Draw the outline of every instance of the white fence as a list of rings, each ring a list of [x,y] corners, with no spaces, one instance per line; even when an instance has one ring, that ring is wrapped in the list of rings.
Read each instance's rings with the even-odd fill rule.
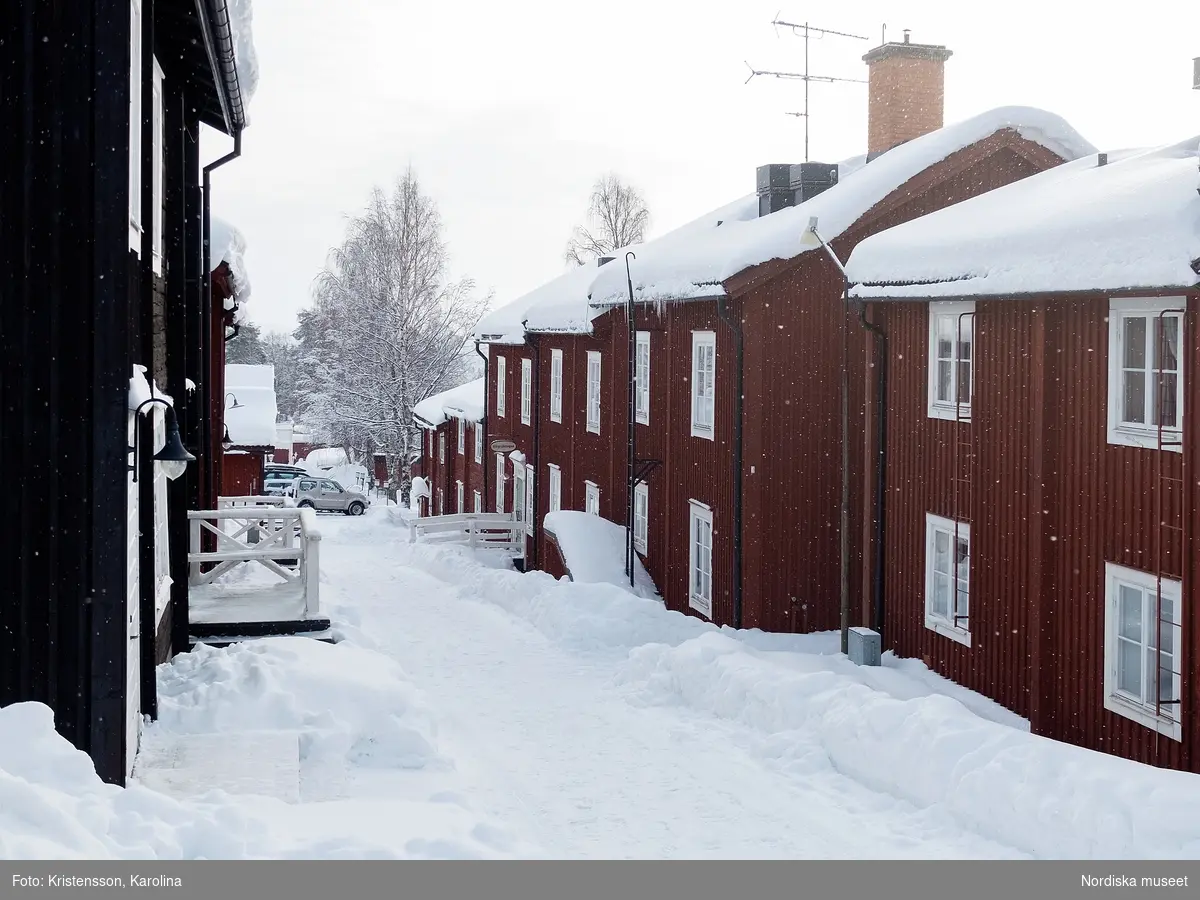
[[[525,526],[510,513],[462,513],[448,515],[414,518],[409,522],[411,542],[461,544],[472,548],[493,549],[512,553],[523,558],[525,547]]]

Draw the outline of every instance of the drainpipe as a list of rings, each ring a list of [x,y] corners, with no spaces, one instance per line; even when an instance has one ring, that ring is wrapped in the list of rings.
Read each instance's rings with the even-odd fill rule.
[[[534,489],[532,493],[532,508],[525,511],[533,524],[532,557],[532,568],[537,569],[539,565],[539,547],[538,542],[539,522],[537,513],[539,506],[540,448],[540,344],[538,336],[526,333],[526,338],[533,352],[531,380],[531,413],[533,433],[533,445],[532,449]]]
[[[484,361],[484,415],[482,421],[476,425],[484,429],[483,442],[483,453],[481,463],[483,474],[483,488],[482,499],[485,510],[489,496],[488,485],[488,467],[490,452],[487,425],[490,418],[487,413],[487,394],[490,386],[489,375],[489,355],[483,353],[480,349],[481,341],[475,340],[475,352]]]
[[[717,298],[718,317],[733,331],[735,342],[735,356],[736,378],[734,421],[734,452],[733,465],[734,485],[733,508],[733,537],[734,545],[733,574],[734,628],[742,629],[742,617],[743,497],[743,439],[744,395],[744,334],[740,323],[733,317],[728,308],[728,296],[722,295]]]
[[[887,480],[887,396],[889,355],[887,334],[882,326],[866,320],[866,303],[860,305],[860,324],[875,336],[879,355],[876,389],[877,426],[876,447],[876,494],[877,504],[875,528],[876,552],[873,569],[873,584],[874,630],[880,634],[882,645],[885,616],[884,595]]]
[[[635,306],[629,264],[630,257],[636,259],[636,254],[632,251],[628,251],[625,256],[628,290],[627,310],[628,332],[627,350],[628,356],[628,412],[627,507],[626,566],[631,588],[635,588],[636,554],[634,543],[634,509],[636,466],[636,333]]]
[[[234,151],[203,167],[203,213],[202,217],[203,255],[202,264],[204,268],[202,307],[203,326],[200,333],[203,346],[202,362],[202,397],[204,413],[200,418],[202,445],[204,449],[204,482],[206,489],[216,498],[215,473],[215,461],[212,446],[213,389],[212,344],[211,338],[213,326],[212,316],[211,249],[211,172],[241,156],[242,134],[240,129],[234,133]]]

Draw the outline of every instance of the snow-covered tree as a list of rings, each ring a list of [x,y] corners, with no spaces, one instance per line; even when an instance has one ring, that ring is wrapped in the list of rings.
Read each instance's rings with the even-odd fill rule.
[[[332,443],[336,443],[361,460],[381,452],[387,459],[389,472],[398,473],[401,493],[407,496],[409,463],[420,446],[421,432],[412,419],[412,408],[426,397],[460,384],[470,371],[471,337],[478,321],[491,304],[491,297],[477,297],[472,279],[449,282],[442,224],[435,202],[422,192],[416,175],[409,169],[390,194],[376,188],[364,213],[350,220],[344,243],[332,251],[328,263],[315,282],[313,307],[301,315],[297,334],[302,344],[300,387],[305,393],[303,416]]]
[[[651,218],[644,197],[635,187],[626,184],[615,174],[610,173],[598,179],[594,184],[587,215],[589,225],[576,227],[574,234],[568,243],[565,255],[567,262],[579,266],[610,253],[619,248],[642,242]]]
[[[269,362],[262,340],[260,330],[252,321],[241,321],[236,337],[226,343],[226,363],[233,364],[262,365]]]
[[[302,348],[295,338],[285,333],[272,331],[261,335],[260,343],[267,362],[275,367],[275,386],[279,421],[293,420],[298,416],[302,403],[302,392],[300,386]]]

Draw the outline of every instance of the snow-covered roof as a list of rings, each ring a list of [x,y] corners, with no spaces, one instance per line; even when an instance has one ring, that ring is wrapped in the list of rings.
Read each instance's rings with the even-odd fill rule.
[[[1007,128],[1069,161],[1096,150],[1061,117],[1039,109],[1002,106],[902,144],[855,170],[852,163],[839,171],[838,183],[802,204],[759,218],[756,199],[752,194],[701,221],[635,248],[637,259],[631,267],[635,297],[641,301],[684,300],[724,295],[723,282],[744,270],[775,259],[790,259],[812,249],[799,243],[811,217],[817,217],[819,232],[829,242],[851,228],[865,213],[911,179],[955,153]],[[607,266],[599,272],[591,288],[592,304],[609,305],[622,302],[628,296],[624,270],[611,272]]]
[[[223,261],[228,264],[233,280],[238,303],[244,305],[249,298],[251,288],[244,260],[246,242],[244,237],[238,229],[226,221],[215,216],[210,216],[209,272],[216,270]]]
[[[253,15],[252,0],[226,0],[226,4],[233,41],[234,55],[239,87],[242,94],[243,114],[246,124],[249,124],[248,107],[256,90],[259,79],[259,66],[252,33],[252,21]]]
[[[1190,263],[1200,257],[1200,161],[1197,154],[1200,136],[1171,146],[1109,153],[1105,165],[1093,154],[880,233],[859,244],[848,261],[848,275],[857,285],[851,292],[858,297],[973,297],[1090,290],[1113,291],[1132,289],[1193,287],[1199,280]]]
[[[574,333],[589,333],[592,319],[600,312],[590,309],[588,302],[588,291],[599,267],[596,261],[580,266],[574,267],[525,295],[485,316],[476,328],[476,338],[491,344],[522,344],[527,330]],[[617,259],[607,265],[616,266],[623,257],[623,250],[612,254]],[[624,271],[623,261],[619,267]]]
[[[230,439],[236,447],[275,447],[277,412],[274,367],[270,365],[229,364],[225,368],[225,381],[224,416]],[[240,408],[233,408],[235,399]]]
[[[413,409],[414,416],[435,427],[442,424],[452,417],[474,422],[480,422],[485,417],[485,379],[479,378],[459,386],[432,396],[418,403]]]

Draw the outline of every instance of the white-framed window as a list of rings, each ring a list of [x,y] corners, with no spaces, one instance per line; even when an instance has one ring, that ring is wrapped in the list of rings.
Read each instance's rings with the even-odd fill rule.
[[[690,511],[689,522],[689,606],[710,619],[712,614],[712,571],[713,517],[711,508],[693,499],[689,504]]]
[[[589,481],[585,481],[585,512],[598,516],[600,515],[600,490],[596,483]]]
[[[456,504],[455,513],[461,513],[465,512],[464,499],[464,486],[462,480],[456,480]]]
[[[601,392],[601,353],[597,351],[587,351],[587,393],[586,426],[587,431],[596,434],[600,434]]]
[[[1181,453],[1184,377],[1182,343],[1186,297],[1146,299],[1110,299],[1109,336],[1108,442],[1113,444],[1149,448],[1159,447],[1158,426],[1161,412],[1164,449]]]
[[[433,431],[428,431],[428,455],[431,461],[434,456],[435,450],[434,448],[435,436]]]
[[[693,352],[691,395],[692,416],[691,435],[714,440],[715,420],[715,371],[716,339],[715,332],[707,331],[693,332]]]
[[[536,485],[535,473],[532,464],[527,464],[525,468],[525,476],[524,481],[526,518],[525,516],[526,534],[532,537],[534,532],[534,520],[536,513],[535,489]]]
[[[1181,582],[1163,578],[1160,601],[1156,576],[1148,573],[1106,562],[1104,708],[1176,740],[1181,740],[1181,639]]]
[[[465,438],[467,425],[465,421],[460,419],[454,419],[457,435],[457,455],[465,455]]]
[[[495,484],[496,495],[495,502],[495,511],[499,513],[504,513],[505,477],[505,468],[504,455],[498,452],[495,456],[496,467]]]
[[[972,646],[969,622],[970,562],[970,525],[927,513],[926,527],[925,626],[940,634],[967,646]]]
[[[504,417],[506,414],[506,391],[507,383],[506,358],[500,355],[496,360],[496,388],[497,392],[496,401],[496,409],[498,417]]]
[[[163,89],[163,73],[157,58],[153,58],[153,97],[154,103],[152,111],[153,145],[153,218],[152,222],[153,234],[153,256],[152,265],[154,273],[161,275],[165,251],[163,206],[164,198],[165,138],[165,109]]]
[[[140,255],[142,228],[141,214],[142,196],[142,123],[143,115],[142,92],[142,8],[140,0],[130,0],[130,61],[129,84],[130,95],[129,114],[129,157],[128,161],[129,193],[129,247]]]
[[[636,388],[635,411],[636,422],[643,424],[649,424],[650,418],[650,332],[640,331],[636,335],[635,360],[635,384]]]
[[[484,426],[482,422],[477,422],[473,424],[474,442],[474,462],[482,465],[483,459]]]
[[[928,417],[952,420],[970,420],[973,395],[975,305],[973,301],[933,301],[929,306]]]
[[[481,493],[478,489],[473,491],[474,507],[474,512],[479,513],[483,513],[483,502]]]
[[[552,464],[548,464],[549,476],[548,484],[549,488],[549,512],[555,512],[561,510],[561,471],[558,465]]]
[[[525,523],[526,515],[526,470],[523,465],[514,463],[513,482],[513,510],[516,521]]]
[[[527,425],[531,425],[532,409],[532,364],[530,359],[521,359],[521,423]]]
[[[445,462],[445,454],[446,436],[444,430],[438,433],[438,459],[439,463],[444,464]]]
[[[551,355],[550,406],[550,421],[557,423],[562,423],[563,381],[563,351],[559,349],[552,349]]]
[[[635,549],[645,555],[648,551],[648,485],[640,483],[635,486],[634,493],[633,525],[634,531],[634,543]]]

